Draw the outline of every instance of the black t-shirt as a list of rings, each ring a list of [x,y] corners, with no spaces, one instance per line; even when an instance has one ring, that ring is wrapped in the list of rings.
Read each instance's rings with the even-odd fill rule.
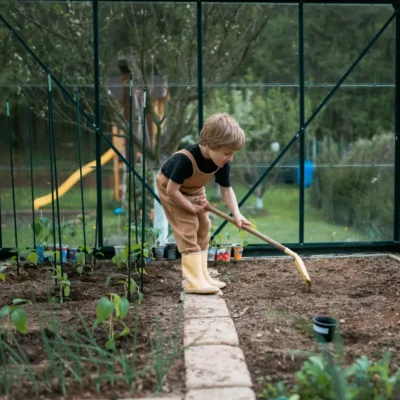
[[[184,181],[193,175],[193,169],[191,161],[185,154],[180,153],[174,155],[165,162],[160,171],[167,177],[178,184],[183,184]],[[185,146],[187,147],[184,148],[192,154],[201,172],[206,173],[211,173],[217,170],[218,166],[210,159],[205,159],[200,150],[199,144]],[[228,162],[215,173],[215,182],[224,187],[231,187],[229,172],[230,172],[230,163]]]

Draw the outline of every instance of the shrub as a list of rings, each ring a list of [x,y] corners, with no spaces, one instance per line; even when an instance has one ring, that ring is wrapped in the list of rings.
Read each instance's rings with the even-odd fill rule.
[[[394,180],[394,138],[392,133],[374,136],[371,140],[361,139],[355,142],[349,150],[341,158],[336,149],[324,145],[319,154],[317,164],[332,164],[332,167],[321,167],[316,169],[315,182],[311,190],[310,203],[322,211],[330,223],[357,228],[370,236],[371,240],[385,240],[392,239],[393,235]]]

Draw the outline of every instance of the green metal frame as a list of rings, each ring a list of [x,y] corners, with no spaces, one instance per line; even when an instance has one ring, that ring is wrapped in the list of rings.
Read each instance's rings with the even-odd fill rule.
[[[323,2],[314,0],[294,1],[284,0],[266,1],[260,0],[253,3],[278,4],[298,4],[299,64],[299,130],[243,198],[239,201],[239,206],[243,205],[296,141],[299,139],[300,149],[299,153],[300,169],[299,210],[299,241],[288,246],[299,251],[311,251],[315,253],[318,249],[336,251],[363,251],[375,249],[400,250],[400,60],[400,1],[350,1],[340,0]],[[394,241],[339,243],[305,243],[304,237],[305,203],[305,192],[304,188],[305,174],[304,168],[306,127],[311,123],[366,54],[394,19],[396,22],[395,113],[395,174],[394,185],[395,189],[394,208]],[[348,5],[352,4],[365,5],[393,5],[394,10],[393,14],[370,41],[346,72],[333,87],[331,91],[306,121],[305,114],[304,43],[304,4],[329,4]],[[98,5],[104,0],[92,0],[93,12],[94,79],[95,117],[94,121],[80,108],[79,104],[61,83],[53,76],[48,68],[0,13],[0,20],[46,73],[50,74],[52,82],[59,87],[65,96],[76,106],[78,111],[93,127],[95,131],[96,158],[97,164],[96,172],[97,194],[97,237],[99,247],[103,247],[102,186],[102,169],[100,163],[102,139],[108,144],[128,167],[134,178],[138,178],[142,185],[159,202],[158,197],[146,182],[143,169],[141,177],[134,169],[131,162],[120,153],[102,131],[101,122],[100,78],[99,61],[99,42]],[[222,3],[218,1],[208,1],[196,0],[197,12],[196,16],[197,32],[198,76],[198,126],[200,131],[203,125],[204,117],[204,112],[203,39],[202,20],[203,4],[212,3]],[[266,245],[251,245],[246,248],[246,253],[256,255],[273,253],[275,250]],[[175,1],[158,1],[162,3],[195,3],[187,0],[177,0]],[[223,222],[214,235],[218,234],[227,223]],[[245,3],[244,1],[230,0],[223,3]],[[107,248],[103,250],[106,254],[112,250]],[[87,0],[71,0],[78,2],[87,2]],[[129,0],[134,3],[140,0]]]

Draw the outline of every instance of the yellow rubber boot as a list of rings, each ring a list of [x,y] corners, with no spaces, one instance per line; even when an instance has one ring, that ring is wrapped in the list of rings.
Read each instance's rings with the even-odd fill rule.
[[[208,269],[208,262],[207,258],[208,252],[207,250],[201,252],[202,260],[202,264],[203,274],[208,283],[221,289],[225,287],[227,285],[223,282],[218,280],[213,279],[209,274]]]
[[[186,293],[195,294],[214,294],[219,292],[219,288],[208,283],[203,274],[202,265],[202,252],[196,252],[198,253],[182,254],[182,270],[185,277],[185,289]]]

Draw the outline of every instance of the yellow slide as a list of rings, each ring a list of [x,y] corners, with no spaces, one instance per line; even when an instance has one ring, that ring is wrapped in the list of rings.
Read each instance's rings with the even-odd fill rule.
[[[58,188],[58,194],[60,198],[71,189],[80,179],[80,169],[78,169],[65,180]],[[37,210],[48,204],[52,203],[52,193],[41,197],[34,200],[34,209]],[[82,177],[85,176],[95,170],[96,164],[96,160],[86,163],[82,168]],[[101,164],[102,166],[109,162],[114,158],[115,154],[114,149],[110,149],[102,155],[101,160]],[[56,191],[54,191],[54,199],[56,199]]]

